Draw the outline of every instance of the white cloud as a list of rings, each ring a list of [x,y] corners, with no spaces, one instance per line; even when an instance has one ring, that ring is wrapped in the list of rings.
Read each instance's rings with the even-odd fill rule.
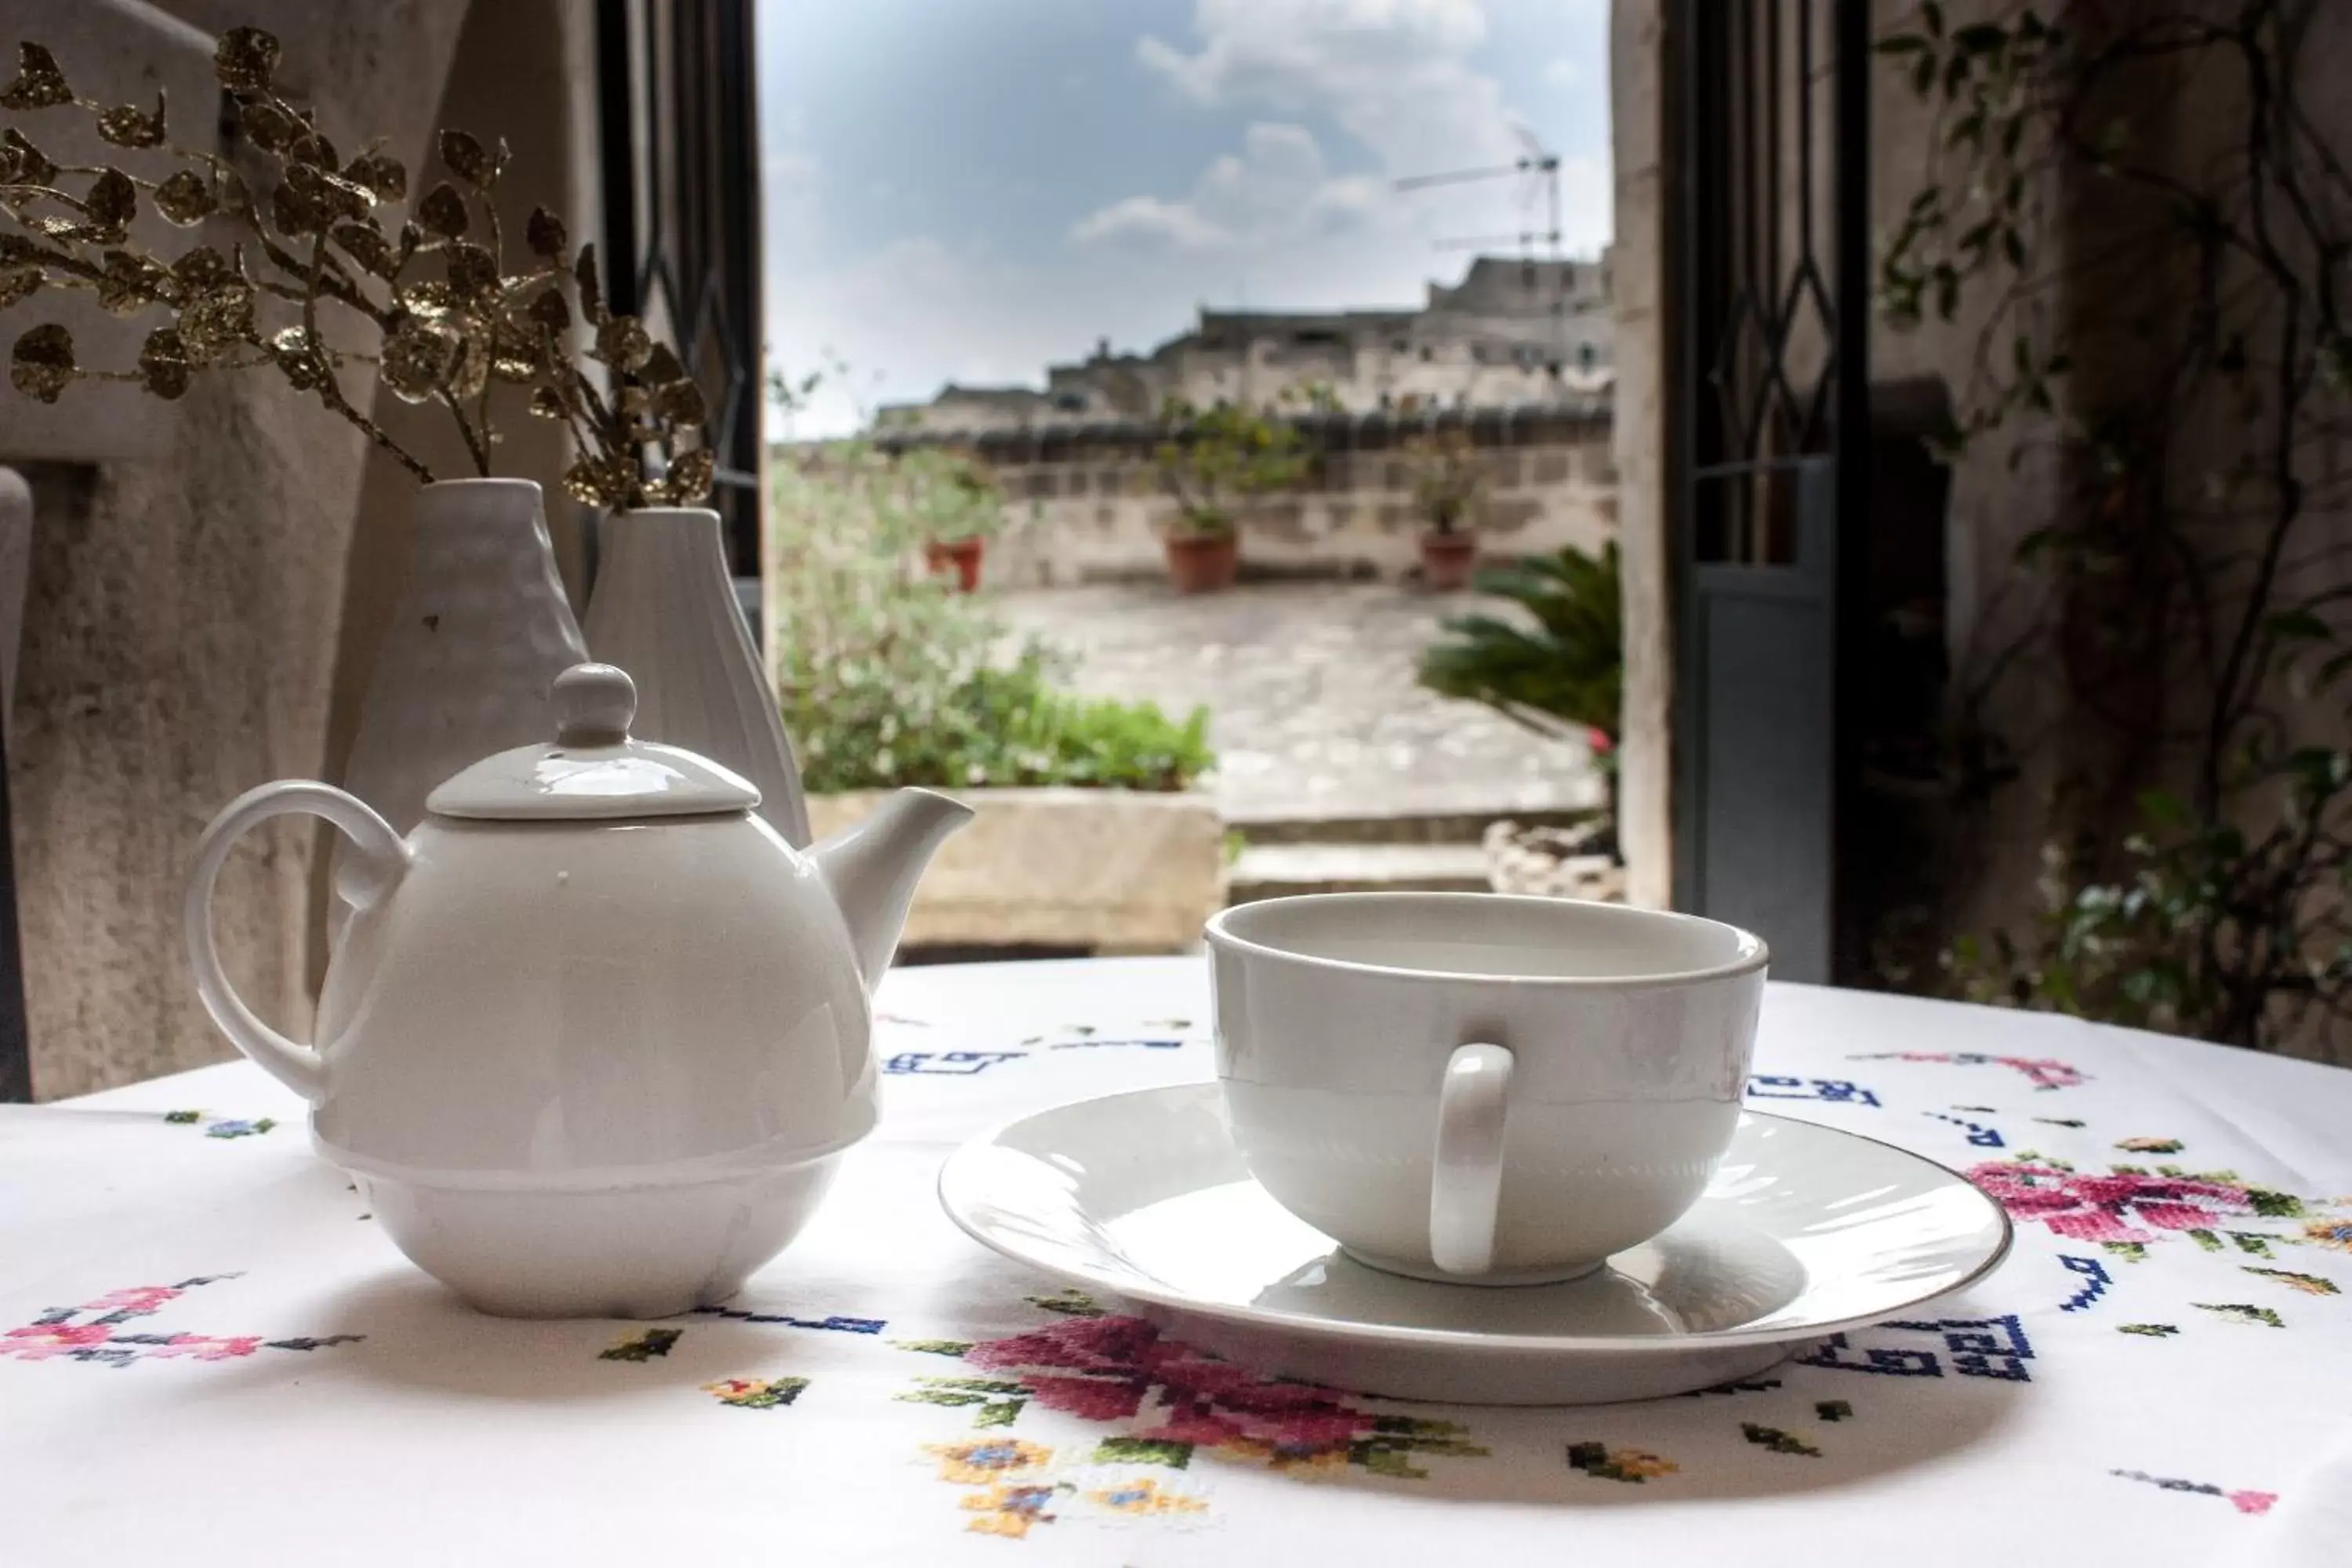
[[[1246,128],[1240,153],[1218,157],[1200,177],[1190,195],[1180,201],[1141,195],[1116,201],[1077,220],[1070,237],[1082,244],[1118,242],[1194,251],[1244,245],[1264,246],[1305,233],[1327,233],[1356,226],[1371,216],[1386,195],[1380,182],[1358,176],[1333,177],[1314,135],[1296,124],[1258,122]]]
[[[1486,39],[1486,19],[1478,0],[1196,0],[1192,25],[1199,45],[1192,51],[1149,34],[1136,47],[1142,65],[1203,107],[1268,106],[1287,113],[1327,116],[1373,153],[1390,174],[1510,158],[1520,150],[1496,82],[1471,68],[1467,58]]]
[[[1543,69],[1543,79],[1548,84],[1561,88],[1571,88],[1581,82],[1583,76],[1582,68],[1573,59],[1560,56],[1549,61]]]

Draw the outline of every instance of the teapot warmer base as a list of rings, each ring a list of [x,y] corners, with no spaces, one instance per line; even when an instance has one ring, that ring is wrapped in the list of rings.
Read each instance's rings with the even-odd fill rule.
[[[533,1319],[597,1318],[655,1319],[719,1304],[739,1292],[751,1274],[782,1252],[813,1216],[839,1168],[838,1152],[800,1164],[706,1182],[604,1189],[492,1189],[430,1185],[352,1172],[374,1214],[402,1252],[477,1310],[492,1316]]]

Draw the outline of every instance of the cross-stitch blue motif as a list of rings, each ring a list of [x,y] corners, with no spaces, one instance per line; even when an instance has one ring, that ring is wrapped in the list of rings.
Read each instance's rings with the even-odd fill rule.
[[[714,1306],[700,1306],[692,1310],[699,1315],[721,1317],[732,1321],[761,1324],[776,1324],[798,1328],[871,1335],[877,1334],[887,1326],[887,1321],[833,1315],[821,1320],[806,1320],[784,1314],[769,1314]]]
[[[1979,1147],[1997,1148],[2005,1147],[2003,1137],[1998,1131],[1964,1119],[1938,1112],[1930,1111],[1923,1113],[1966,1130],[1968,1143]]]
[[[887,1058],[883,1068],[884,1073],[894,1075],[941,1075],[971,1076],[997,1064],[1023,1057],[1025,1053],[1018,1051],[949,1051],[944,1053],[924,1052],[903,1052]]]
[[[1836,1103],[1851,1103],[1877,1107],[1881,1103],[1875,1093],[1850,1080],[1827,1079],[1761,1075],[1750,1078],[1746,1092],[1749,1098],[1815,1100]]]
[[[1943,1320],[1932,1321],[1889,1321],[1876,1325],[1877,1329],[1936,1336],[1942,1341],[1941,1352],[1955,1373],[2025,1383],[2032,1380],[2023,1364],[2034,1354],[2015,1314],[1984,1320]],[[1832,1334],[1813,1353],[1794,1358],[1797,1363],[1826,1368],[1903,1376],[1941,1377],[1945,1363],[1935,1350],[1912,1347],[1854,1347],[1846,1333]],[[1847,1353],[1859,1348],[1862,1360],[1847,1359]]]
[[[1077,1038],[1053,1043],[1049,1048],[1058,1050],[1079,1048],[1130,1047],[1150,1049],[1175,1049],[1185,1044],[1181,1038],[1127,1038],[1123,1039]]]
[[[2061,1310],[2070,1312],[2084,1310],[2102,1297],[2113,1280],[2102,1264],[2094,1258],[2061,1254],[2058,1259],[2066,1269],[2084,1277],[2085,1285],[2061,1306]]]

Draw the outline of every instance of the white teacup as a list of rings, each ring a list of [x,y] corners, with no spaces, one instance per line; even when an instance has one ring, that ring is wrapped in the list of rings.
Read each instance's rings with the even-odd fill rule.
[[[1220,1074],[1235,1141],[1253,1174],[1276,1200],[1370,1266],[1418,1278],[1497,1285],[1570,1279],[1666,1229],[1699,1197],[1734,1134],[1748,1068],[1769,954],[1752,933],[1701,918],[1591,903],[1481,893],[1315,894],[1229,908],[1210,922]]]

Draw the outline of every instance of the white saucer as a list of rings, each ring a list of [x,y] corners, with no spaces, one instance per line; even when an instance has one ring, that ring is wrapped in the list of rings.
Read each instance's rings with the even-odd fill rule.
[[[1983,1278],[2007,1254],[2011,1232],[2006,1213],[1961,1177],[1926,1159],[1866,1138],[1749,1111],[1706,1195],[1675,1226],[1584,1278],[1560,1284],[1490,1289],[1418,1281],[1365,1268],[1274,1202],[1250,1177],[1230,1138],[1220,1089],[1204,1083],[1118,1094],[1023,1118],[960,1149],[942,1168],[939,1194],[949,1215],[975,1239],[1013,1259],[1129,1300],[1174,1336],[1256,1370],[1400,1399],[1501,1405],[1591,1404],[1668,1395],[1752,1375],[1819,1339],[1898,1313]]]

